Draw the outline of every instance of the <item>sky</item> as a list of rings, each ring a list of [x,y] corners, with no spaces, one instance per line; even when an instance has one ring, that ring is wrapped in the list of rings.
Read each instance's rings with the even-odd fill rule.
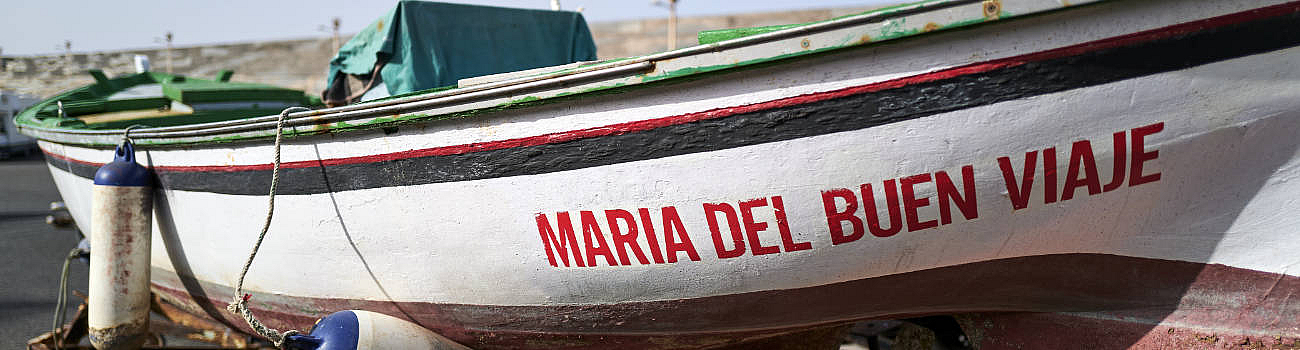
[[[386,12],[394,5],[395,1],[351,0],[222,0],[212,1],[176,0],[165,1],[151,0],[0,0],[0,55],[13,56],[63,53],[65,41],[70,41],[72,53],[82,52],[163,47],[165,32],[172,31],[176,47],[222,43],[329,36],[329,24],[332,18],[341,18],[341,33],[355,33]],[[890,0],[678,0],[677,9],[681,17],[804,9],[869,6],[899,2]],[[667,7],[653,4],[653,0],[560,0],[562,9],[571,10],[581,7],[588,22],[603,22],[642,18],[667,17]],[[551,0],[443,0],[450,2],[510,7],[549,9]]]

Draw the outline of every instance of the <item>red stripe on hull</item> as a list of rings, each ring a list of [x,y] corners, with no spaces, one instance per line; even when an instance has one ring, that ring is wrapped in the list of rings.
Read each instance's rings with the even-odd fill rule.
[[[61,154],[57,154],[38,146],[38,147],[43,153],[46,157],[50,157],[58,159],[69,162],[98,167],[103,165],[107,163],[94,162],[83,160],[71,158]]]
[[[374,301],[255,295],[250,305],[262,321],[279,328],[308,328],[316,318],[343,309],[362,309],[404,317],[477,349],[516,348],[536,344],[546,348],[606,347],[615,344],[647,348],[673,348],[659,343],[670,339],[692,344],[723,344],[739,339],[862,319],[883,319],[923,315],[1015,311],[1050,312],[1109,312],[1126,316],[1109,322],[1133,334],[1146,334],[1163,322],[1182,328],[1195,327],[1220,330],[1222,335],[1266,333],[1300,338],[1300,318],[1278,316],[1300,314],[1300,298],[1289,298],[1300,289],[1300,277],[1216,265],[1100,254],[1059,254],[1001,259],[798,289],[767,291],[680,300],[589,305],[505,306]],[[203,285],[198,293],[212,298],[192,298],[179,281],[161,281],[155,273],[155,287],[165,298],[194,310],[223,310],[231,290],[223,286]],[[242,327],[242,322],[221,311],[219,316]]]

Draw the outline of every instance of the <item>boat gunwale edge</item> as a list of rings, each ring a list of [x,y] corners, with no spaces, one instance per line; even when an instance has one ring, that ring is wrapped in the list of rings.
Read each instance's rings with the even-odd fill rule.
[[[288,114],[287,126],[341,122],[400,113],[405,111],[459,103],[472,103],[503,96],[514,92],[566,85],[574,82],[625,77],[652,70],[658,62],[673,59],[710,53],[860,25],[876,23],[916,14],[942,10],[958,6],[988,2],[985,0],[930,0],[769,32],[628,59],[615,60],[576,69],[569,69],[396,99],[375,101]],[[278,115],[185,125],[133,129],[133,139],[142,140],[155,139],[163,142],[144,142],[148,145],[162,146],[172,144],[199,144],[215,142],[265,138],[273,135],[234,135],[230,140],[166,141],[161,140],[275,129]],[[123,134],[123,129],[95,130],[81,130],[23,124],[17,124],[19,130],[50,142],[102,146],[114,145]],[[828,47],[825,49],[838,49],[912,37],[933,31]],[[1038,11],[1004,16],[996,19],[1020,17],[1103,0],[1094,0],[1068,5],[1057,5]],[[782,55],[778,54],[756,57],[754,61],[781,59],[825,51],[821,49]],[[641,83],[712,72],[711,70],[646,80]],[[285,131],[288,137],[310,134],[290,129]],[[962,27],[961,20],[939,30]],[[499,106],[470,108],[465,111],[494,108]],[[734,68],[746,65],[737,63],[728,66]],[[548,99],[562,96],[542,97]]]

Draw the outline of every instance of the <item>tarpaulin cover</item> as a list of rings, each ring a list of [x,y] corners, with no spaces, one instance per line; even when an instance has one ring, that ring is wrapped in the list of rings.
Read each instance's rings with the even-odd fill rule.
[[[582,14],[574,12],[507,8],[406,0],[402,0],[387,14],[368,26],[343,45],[330,63],[327,87],[340,77],[339,72],[356,75],[369,75],[378,63],[385,61],[380,75],[390,94],[394,95],[455,84],[457,79],[593,60],[597,57],[595,45]]]

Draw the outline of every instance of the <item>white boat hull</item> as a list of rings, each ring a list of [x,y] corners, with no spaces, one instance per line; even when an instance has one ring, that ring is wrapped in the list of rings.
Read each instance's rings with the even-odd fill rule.
[[[991,311],[1082,312],[1082,318],[1137,311],[1126,323],[1265,336],[1300,337],[1300,320],[1272,315],[1300,313],[1300,302],[1283,296],[1300,290],[1300,216],[1300,152],[1300,49],[1291,44],[1225,45],[1177,52],[1186,62],[1142,55],[1145,48],[1184,49],[1274,21],[1294,27],[1293,5],[1273,8],[1272,15],[1243,14],[1263,1],[1226,1],[1207,6],[1157,1],[1092,4],[1093,17],[1052,14],[889,45],[836,52],[762,68],[424,125],[287,140],[275,221],[244,286],[272,327],[307,327],[311,319],[340,309],[362,308],[404,316],[471,346],[496,347],[527,339],[554,337],[570,347],[614,343],[648,344],[661,336],[744,334],[861,319]],[[154,285],[166,297],[209,312],[222,309],[264,216],[271,147],[263,142],[157,148],[138,156],[157,170],[164,185],[155,208]],[[90,181],[84,171],[112,157],[106,150],[42,141],[55,180],[79,225],[88,225]]]

